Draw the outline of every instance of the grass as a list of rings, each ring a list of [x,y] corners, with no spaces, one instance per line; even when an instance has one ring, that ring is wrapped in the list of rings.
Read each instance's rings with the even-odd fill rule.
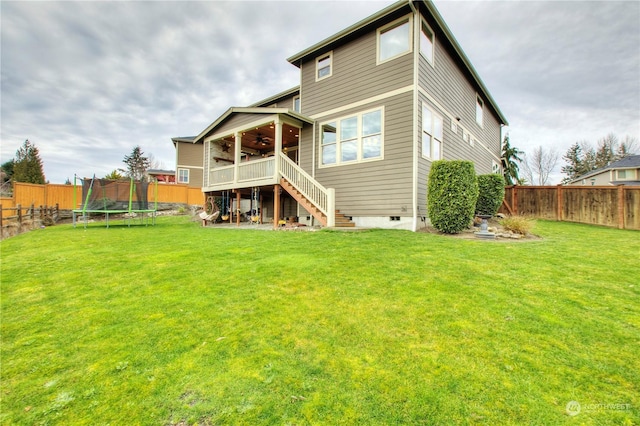
[[[534,242],[469,241],[431,234],[375,230],[358,233],[322,232],[276,232],[203,228],[184,217],[160,218],[156,227],[91,226],[86,230],[59,225],[2,241],[0,422],[4,424],[143,424],[147,425],[272,424],[640,424],[640,281],[640,233],[573,224],[538,221],[533,232],[545,238]],[[571,400],[581,403],[580,414],[569,417],[566,407]]]

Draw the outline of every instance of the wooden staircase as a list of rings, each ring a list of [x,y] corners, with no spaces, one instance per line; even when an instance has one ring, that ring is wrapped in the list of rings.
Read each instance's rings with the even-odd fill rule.
[[[280,178],[280,185],[301,205],[324,226],[327,226],[327,216],[310,201],[288,181],[284,178]],[[355,223],[345,216],[337,210],[335,212],[335,227],[355,227]]]

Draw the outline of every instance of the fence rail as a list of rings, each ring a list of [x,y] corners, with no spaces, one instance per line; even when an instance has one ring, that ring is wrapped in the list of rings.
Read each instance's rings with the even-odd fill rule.
[[[55,218],[59,216],[60,212],[59,205],[51,206],[43,206],[41,205],[37,207],[33,204],[24,208],[19,204],[14,207],[5,207],[0,203],[0,238],[4,238],[6,229],[14,223],[17,227],[19,233],[24,225],[30,224],[33,225],[38,220],[45,225],[49,219],[49,224],[53,224]],[[5,212],[13,212],[13,214],[5,214]]]
[[[640,187],[628,186],[559,186],[510,186],[505,188],[505,198],[500,210],[503,213],[524,215],[542,219],[574,222],[599,225],[629,229],[640,230]]]

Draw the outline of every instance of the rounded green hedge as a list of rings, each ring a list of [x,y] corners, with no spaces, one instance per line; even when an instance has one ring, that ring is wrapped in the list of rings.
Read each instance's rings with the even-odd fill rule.
[[[476,214],[481,215],[489,215],[494,216],[497,212],[501,205],[505,194],[504,179],[501,175],[495,174],[478,175],[477,178],[479,192],[475,210]]]
[[[478,193],[478,185],[473,163],[469,161],[454,161],[440,160],[432,163],[428,179],[427,205],[429,218],[433,226],[441,232],[453,234],[458,233],[469,226],[473,219]]]

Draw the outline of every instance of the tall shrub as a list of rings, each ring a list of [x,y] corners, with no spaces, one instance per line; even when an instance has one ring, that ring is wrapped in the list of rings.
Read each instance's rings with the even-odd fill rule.
[[[501,205],[505,194],[504,183],[504,179],[502,176],[495,174],[486,174],[477,176],[478,187],[479,191],[475,209],[476,214],[481,215],[489,215],[494,216],[497,212]]]
[[[432,225],[441,232],[455,234],[468,227],[472,220],[478,195],[478,185],[473,163],[469,161],[452,161],[440,160],[432,163],[431,169],[428,179],[428,214]]]

